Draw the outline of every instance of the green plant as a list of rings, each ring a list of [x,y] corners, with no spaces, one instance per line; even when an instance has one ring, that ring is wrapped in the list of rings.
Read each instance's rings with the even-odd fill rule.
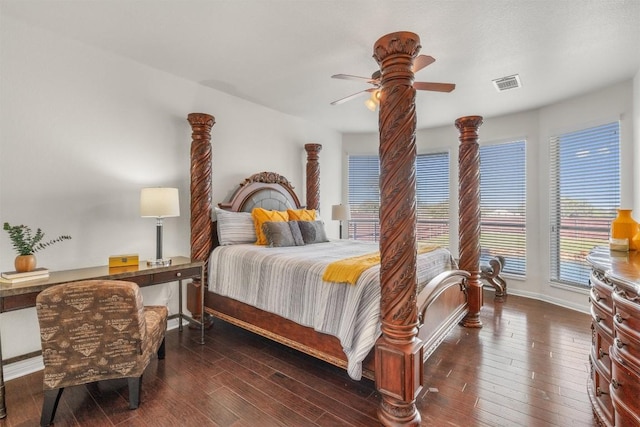
[[[65,240],[71,239],[71,236],[63,235],[51,240],[44,242],[42,241],[45,235],[39,227],[34,234],[29,226],[21,225],[11,226],[9,223],[5,222],[3,228],[5,230],[9,233],[13,248],[17,251],[18,255],[31,255],[55,243]]]

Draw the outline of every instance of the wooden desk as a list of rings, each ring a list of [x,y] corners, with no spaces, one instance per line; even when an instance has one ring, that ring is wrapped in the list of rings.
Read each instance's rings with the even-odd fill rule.
[[[72,270],[51,272],[48,278],[10,284],[0,283],[0,313],[22,309],[35,306],[36,295],[43,290],[51,286],[63,283],[94,279],[107,280],[123,280],[137,283],[141,287],[149,286],[171,282],[178,282],[179,310],[178,314],[169,317],[179,319],[179,330],[182,331],[183,318],[199,325],[201,330],[200,343],[204,345],[204,337],[205,327],[204,323],[184,314],[182,308],[182,281],[184,280],[204,277],[204,262],[192,260],[186,257],[173,257],[169,266],[147,266],[145,262],[140,263],[139,266],[111,268],[107,266],[92,267]],[[0,336],[0,418],[6,417],[6,412],[1,341]],[[201,297],[200,301],[204,302],[204,286],[200,286]],[[27,356],[34,356],[40,353],[35,352]],[[202,314],[205,307],[200,307]]]

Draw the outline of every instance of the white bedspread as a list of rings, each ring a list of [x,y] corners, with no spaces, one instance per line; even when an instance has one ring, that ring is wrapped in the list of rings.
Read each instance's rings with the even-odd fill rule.
[[[338,338],[348,359],[348,373],[352,379],[360,380],[362,373],[362,362],[374,345],[380,334],[380,306],[379,265],[370,268],[362,274],[355,285],[322,281],[323,272],[329,263],[345,258],[379,251],[379,244],[347,240],[333,240],[326,243],[292,247],[272,248],[248,244],[217,247],[212,253],[209,266],[209,290],[279,315],[300,324],[334,336]],[[419,255],[417,273],[419,290],[438,273],[452,268],[454,261],[449,251],[441,248]]]

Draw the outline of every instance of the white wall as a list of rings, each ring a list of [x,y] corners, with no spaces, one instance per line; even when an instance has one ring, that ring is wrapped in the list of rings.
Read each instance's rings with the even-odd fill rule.
[[[636,207],[635,217],[640,220],[640,197],[634,197],[634,173],[634,132],[636,146],[640,144],[638,133],[640,122],[638,115],[640,107],[639,84],[627,81],[581,96],[538,109],[499,117],[485,117],[479,131],[479,144],[501,142],[525,138],[527,142],[527,271],[525,280],[508,278],[509,292],[540,299],[586,312],[589,308],[586,291],[552,285],[549,279],[549,199],[548,192],[549,160],[548,145],[549,137],[558,133],[619,119],[621,123],[622,193],[622,204]],[[454,124],[456,118],[452,118],[451,126],[416,131],[416,142],[418,153],[449,149],[451,161],[451,200],[457,200],[458,154],[459,134]],[[379,134],[344,134],[343,139],[343,165],[347,164],[346,154],[377,154]],[[451,221],[452,251],[457,254],[457,221]],[[347,192],[347,171],[346,165],[343,173],[343,192]],[[456,203],[452,204],[452,217],[457,217]],[[469,115],[482,115],[482,112],[469,112]],[[636,164],[640,164],[640,159],[636,158]],[[635,113],[635,127],[633,118]],[[635,98],[635,110],[633,104]]]
[[[633,135],[634,145],[633,165],[640,165],[640,70],[638,70],[633,81],[633,116],[632,121],[634,125]],[[633,207],[634,211],[640,213],[640,185],[636,185],[634,188],[633,197],[634,202]],[[633,182],[640,183],[640,168],[635,167],[634,170]]]
[[[67,233],[74,238],[37,253],[38,265],[54,270],[71,269],[106,264],[110,254],[138,253],[143,260],[155,256],[155,220],[139,217],[139,191],[145,186],[172,186],[180,188],[181,216],[164,220],[164,256],[190,255],[189,197],[191,128],[186,118],[191,111],[213,114],[217,121],[212,131],[213,203],[223,202],[234,187],[251,174],[262,171],[274,171],[290,178],[304,204],[305,143],[321,143],[321,212],[330,212],[331,205],[339,202],[340,175],[331,172],[331,165],[339,165],[341,139],[337,132],[242,100],[140,64],[30,26],[7,16],[0,15],[0,221],[41,227],[50,238]],[[2,350],[6,358],[41,349],[34,308],[1,315]],[[168,304],[173,313],[177,312],[176,286],[161,285],[142,289],[146,304]],[[6,232],[0,232],[0,271],[13,270],[14,253]],[[338,224],[328,220],[326,229],[332,237],[338,237]]]

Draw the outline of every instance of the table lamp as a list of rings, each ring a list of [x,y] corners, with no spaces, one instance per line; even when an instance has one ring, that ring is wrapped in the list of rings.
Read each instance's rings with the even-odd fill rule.
[[[342,222],[350,220],[350,205],[345,205],[340,204],[338,205],[332,205],[332,220],[336,220],[340,221],[340,226],[339,230],[340,238],[342,238]]]
[[[141,190],[140,203],[140,211],[141,217],[149,217],[157,219],[156,226],[156,259],[147,261],[147,265],[162,266],[167,266],[171,264],[171,259],[163,259],[162,250],[163,218],[170,217],[176,217],[180,216],[178,188],[168,188],[158,187],[156,188],[144,188]]]

